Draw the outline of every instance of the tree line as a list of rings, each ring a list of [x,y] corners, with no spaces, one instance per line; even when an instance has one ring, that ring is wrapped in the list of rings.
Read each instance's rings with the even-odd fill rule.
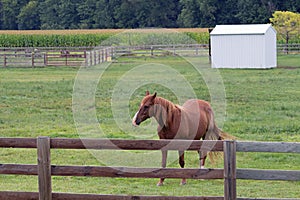
[[[49,29],[96,29],[115,28],[146,28],[153,27],[174,28],[187,27],[191,28],[196,27],[213,27],[217,24],[246,24],[269,23],[269,19],[276,10],[286,10],[298,13],[300,12],[300,0],[195,0],[0,0],[0,30],[26,30]]]

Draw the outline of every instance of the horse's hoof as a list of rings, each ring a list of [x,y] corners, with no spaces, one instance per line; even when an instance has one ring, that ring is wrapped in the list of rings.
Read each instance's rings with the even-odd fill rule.
[[[186,185],[187,183],[187,181],[186,180],[182,180],[180,184],[181,185]]]
[[[158,182],[157,185],[158,186],[163,186],[163,183],[162,182]]]

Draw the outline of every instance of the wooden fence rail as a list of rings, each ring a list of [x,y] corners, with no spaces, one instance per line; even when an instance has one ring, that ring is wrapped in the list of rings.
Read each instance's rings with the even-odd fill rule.
[[[208,141],[168,140],[119,140],[97,139],[67,139],[43,137],[36,138],[0,138],[0,148],[37,148],[37,153],[38,161],[37,165],[15,164],[0,164],[0,174],[29,175],[38,175],[39,192],[30,192],[0,191],[0,199],[7,199],[11,200],[24,199],[34,199],[47,200],[53,199],[58,200],[65,199],[79,200],[109,199],[107,200],[118,199],[126,200],[133,199],[199,199],[216,200],[223,199],[227,200],[244,199],[252,199],[250,198],[237,198],[236,189],[236,179],[271,180],[283,180],[300,181],[300,171],[282,170],[236,169],[236,152],[270,152],[293,153],[300,153],[300,143],[291,143],[277,142],[273,143],[265,142]],[[180,197],[172,196],[168,197],[164,196],[143,196],[121,195],[72,194],[66,193],[52,193],[51,176],[78,176],[101,177],[151,178],[161,178],[159,177],[172,178],[207,179],[224,179],[224,197],[212,197],[190,196]],[[89,149],[134,150],[199,150],[224,151],[224,169],[197,169],[159,168],[110,167],[90,166],[61,166],[51,165],[51,160],[50,149]]]

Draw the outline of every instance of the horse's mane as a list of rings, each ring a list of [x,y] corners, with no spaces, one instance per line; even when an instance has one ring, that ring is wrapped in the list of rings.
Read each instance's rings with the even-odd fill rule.
[[[156,97],[155,100],[155,104],[159,104],[165,108],[166,110],[171,111],[172,111],[178,108],[179,107],[170,101],[161,97]]]
[[[171,123],[173,116],[176,112],[177,114],[179,110],[180,113],[181,108],[177,105],[168,100],[161,97],[156,97],[154,103],[157,104],[161,105],[165,110],[167,115],[165,120],[168,123],[164,125],[167,127],[169,123]]]

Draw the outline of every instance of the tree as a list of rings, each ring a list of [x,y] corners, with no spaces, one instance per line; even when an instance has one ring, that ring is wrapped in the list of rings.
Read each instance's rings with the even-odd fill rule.
[[[116,26],[122,28],[122,27],[129,28],[138,28],[139,26],[139,21],[137,18],[137,12],[138,14],[137,7],[137,3],[140,3],[127,0],[124,1],[122,1],[122,3],[117,7],[115,7],[114,14],[115,12],[114,16],[116,20]]]
[[[18,28],[18,29],[23,30],[21,29],[28,30],[35,30],[40,28],[39,10],[38,6],[38,2],[34,0],[33,0],[29,2],[28,3],[28,4],[21,8],[19,15],[17,16]]]
[[[96,7],[97,0],[84,0],[86,1],[82,1],[77,7],[77,10],[79,19],[80,23],[79,21],[78,27],[84,29],[94,28],[95,22],[94,18]]]
[[[179,5],[179,0],[153,0],[151,1],[147,1],[147,8],[148,6],[147,12],[149,13],[147,21],[147,27],[162,27],[166,28],[177,27],[177,21],[179,10],[180,12]]]
[[[212,27],[216,25],[217,24],[216,20],[217,12],[217,6],[218,0],[202,0],[200,1],[200,5],[201,23],[201,27]]]
[[[262,0],[238,0],[237,4],[238,12],[236,15],[236,16],[239,20],[240,23],[245,24],[252,24],[267,23],[269,17],[273,11],[271,12],[267,11],[270,10],[264,5]]]
[[[121,0],[98,0],[96,4],[95,15],[94,13],[93,19],[95,23],[94,26],[94,28],[116,28],[116,21],[114,16],[115,8],[116,10],[119,6],[121,2]]]
[[[41,29],[61,29],[65,28],[61,25],[61,20],[58,15],[59,13],[59,6],[61,3],[61,1],[59,0],[45,0],[39,4],[40,13]]]
[[[299,13],[300,11],[300,0],[288,0],[284,1],[280,0],[147,0],[64,0],[0,0],[0,29],[5,30],[10,29],[14,30],[21,29],[56,29],[95,28],[133,28],[156,27],[170,28],[183,27],[212,27],[218,24],[264,23],[268,23],[274,12],[279,9]],[[293,35],[293,31],[287,34],[288,38]]]
[[[237,7],[237,1],[239,0],[219,0],[217,5],[217,9],[216,14],[217,12],[216,19],[216,23],[220,24],[236,24],[240,22],[236,16],[236,15],[239,11],[239,9]]]
[[[61,3],[59,4],[58,11],[58,16],[60,20],[59,24],[65,29],[74,29],[78,28],[78,24],[80,23],[80,19],[76,7],[77,9],[77,5],[80,4],[79,0],[61,0]]]
[[[275,11],[272,18],[270,18],[270,21],[273,25],[277,31],[279,35],[285,39],[285,40],[286,48],[292,36],[300,32],[299,28],[300,26],[300,14],[291,12],[289,11]]]
[[[181,11],[178,17],[178,25],[182,27],[195,27],[199,26],[201,22],[200,11],[200,4],[198,0],[180,0]]]
[[[1,10],[2,20],[2,28],[5,29],[15,30],[19,27],[17,25],[17,21],[16,17],[18,14],[18,10],[16,9],[18,4],[17,0],[2,0],[2,6],[3,6]]]

